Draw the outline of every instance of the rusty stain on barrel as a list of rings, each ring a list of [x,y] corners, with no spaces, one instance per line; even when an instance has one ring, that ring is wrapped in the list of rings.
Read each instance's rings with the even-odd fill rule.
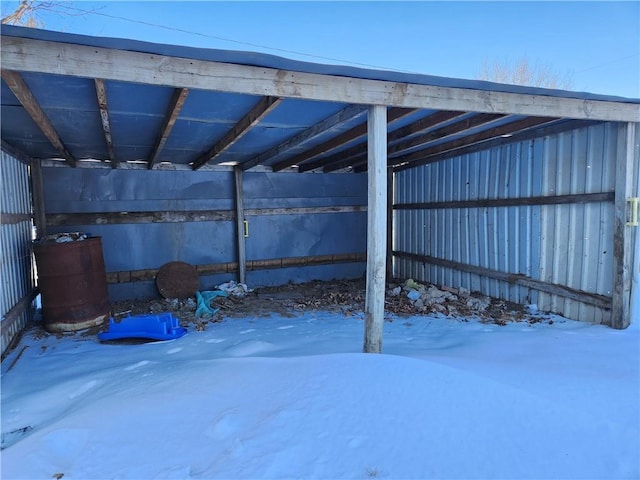
[[[57,243],[53,241],[34,243],[34,252],[36,260],[42,302],[43,318],[46,329],[51,332],[60,332],[75,331],[102,325],[109,318],[110,310],[101,238],[94,237],[79,241]]]

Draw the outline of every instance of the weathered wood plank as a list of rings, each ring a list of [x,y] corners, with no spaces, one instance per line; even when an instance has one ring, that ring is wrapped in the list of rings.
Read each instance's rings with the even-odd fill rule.
[[[388,147],[387,154],[391,156],[400,152],[422,146],[437,140],[441,140],[454,135],[463,133],[471,129],[505,118],[507,116],[500,114],[479,114],[474,116],[417,136],[399,142]],[[360,166],[366,164],[366,159],[350,163],[355,169]],[[394,159],[390,157],[389,162],[393,165]]]
[[[394,191],[395,184],[394,183],[394,174],[392,168],[388,167],[387,170],[387,228],[386,251],[386,282],[390,282],[393,277],[393,229],[394,227],[393,222],[394,212],[393,214]]]
[[[329,206],[307,207],[291,207],[281,208],[259,209],[245,209],[245,216],[279,215],[298,215],[321,214],[342,213],[363,212],[367,212],[367,206],[363,205],[356,205],[354,206]]]
[[[496,127],[471,135],[423,149],[404,156],[389,159],[389,164],[393,166],[420,160],[426,161],[431,156],[445,152],[449,152],[465,146],[470,145],[503,135],[509,135],[522,130],[546,124],[558,120],[558,118],[544,118],[530,117],[497,127]]]
[[[587,304],[606,309],[611,309],[612,305],[612,301],[611,297],[601,295],[582,291],[561,285],[546,282],[534,279],[521,274],[515,274],[498,271],[482,267],[460,263],[430,256],[398,251],[394,251],[393,254],[398,257],[405,258],[429,264],[449,268],[482,276],[533,289],[555,295],[557,295]]]
[[[423,160],[414,161],[407,164],[394,167],[394,171],[399,171],[413,168],[447,159],[456,156],[468,154],[486,150],[501,145],[535,139],[568,131],[600,124],[602,122],[589,120],[572,120],[574,121],[563,122],[559,124],[553,123],[550,125],[526,130],[522,132],[512,134],[508,139],[500,137],[469,145],[456,149],[453,153],[447,152],[437,154]]]
[[[627,198],[632,196],[635,146],[635,126],[632,122],[619,129],[616,163],[613,244],[613,273],[612,306],[610,326],[614,328],[621,329],[628,327],[631,321],[630,316],[631,286],[631,265],[633,254],[631,247],[631,227],[626,226],[627,218]]]
[[[302,167],[301,163],[330,151],[335,149],[349,142],[360,138],[364,138],[367,134],[367,121],[352,128],[333,138],[295,156],[284,160],[274,165],[272,170],[278,171],[296,164]],[[415,112],[415,109],[391,108],[387,113],[387,122],[391,123],[407,116]],[[310,170],[317,168],[324,164],[324,160],[320,159],[314,162],[309,162],[306,168]]]
[[[254,167],[295,147],[320,135],[328,130],[348,121],[360,115],[367,110],[367,107],[359,105],[351,105],[329,117],[288,140],[242,164],[242,169],[247,170]]]
[[[306,73],[268,68],[174,57],[155,54],[4,36],[0,49],[4,69],[66,75],[187,88],[330,101],[368,105],[374,104],[410,108],[423,108],[523,115],[638,122],[640,118],[640,105],[630,103],[557,97],[428,85],[423,85]]]
[[[246,283],[246,249],[244,225],[245,220],[243,182],[243,169],[240,165],[234,167],[235,201],[236,235],[236,242],[239,270],[239,283]]]
[[[248,271],[287,268],[306,266],[316,266],[329,264],[352,263],[361,263],[366,261],[366,253],[348,253],[346,254],[335,254],[315,256],[293,257],[278,258],[272,259],[250,260],[246,262]],[[105,275],[109,284],[149,281],[154,279],[159,269],[145,269],[130,271],[109,272]],[[238,262],[224,262],[226,263],[204,264],[194,265],[199,275],[209,275],[225,273],[233,273],[238,272]]]
[[[143,223],[167,223],[200,222],[231,221],[236,218],[235,210],[197,210],[195,211],[116,212],[96,212],[61,214],[49,214],[46,218],[47,225],[54,226],[97,225]],[[337,206],[299,207],[251,209],[244,209],[244,216],[287,215],[301,215],[364,212],[368,210],[366,206],[355,205],[357,206]]]
[[[121,224],[142,223],[172,223],[195,222],[230,221],[234,219],[234,212],[230,210],[209,210],[205,211],[168,211],[146,212],[107,212],[85,213],[61,214],[47,214],[47,226],[97,225]]]
[[[76,167],[76,161],[64,144],[47,116],[33,95],[28,86],[24,81],[21,75],[17,72],[3,68],[1,71],[2,78],[22,105],[38,127],[60,154],[68,163],[72,167]],[[2,44],[5,40],[4,36]]]
[[[239,140],[255,125],[278,105],[283,99],[279,97],[266,96],[261,98],[255,106],[241,118],[235,126],[230,130],[214,145],[202,156],[194,162],[193,169],[196,170],[202,166],[215,158]]]
[[[31,214],[11,213],[0,212],[0,223],[5,225],[22,223],[22,222],[31,220]]]
[[[387,133],[388,145],[403,138],[438,126],[443,123],[466,114],[468,112],[440,111],[418,120],[408,125]],[[366,163],[367,148],[366,143],[343,151],[335,155],[324,157],[323,172],[327,173],[351,166],[362,162]],[[306,165],[301,171],[307,171]]]
[[[38,239],[47,235],[44,193],[42,169],[41,162],[34,159],[31,163],[31,173],[30,177],[31,187],[32,209],[33,209],[34,224],[36,228],[36,235]]]
[[[363,352],[368,353],[381,353],[384,318],[385,280],[386,266],[386,252],[387,172],[386,156],[387,138],[387,111],[385,107],[380,105],[374,105],[369,108],[368,129],[369,160],[368,175],[368,209],[367,244],[367,264],[365,308],[365,326]]]
[[[97,78],[94,81],[96,89],[96,93],[105,140],[107,146],[108,154],[112,168],[116,168],[116,159],[112,136],[107,97],[105,82],[103,79]]]
[[[399,210],[420,210],[443,209],[476,208],[491,208],[517,206],[558,205],[565,204],[581,204],[603,202],[614,202],[614,192],[603,192],[601,193],[577,194],[553,196],[544,196],[513,198],[489,199],[416,203],[395,204],[393,208]]]
[[[157,161],[162,150],[172,130],[189,93],[189,90],[185,88],[176,88],[173,93],[170,101],[157,139],[150,155],[147,168],[152,169],[154,165]]]

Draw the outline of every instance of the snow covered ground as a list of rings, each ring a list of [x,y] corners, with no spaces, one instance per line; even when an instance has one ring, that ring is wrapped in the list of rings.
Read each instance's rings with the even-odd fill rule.
[[[554,323],[513,323],[503,326],[435,317],[396,317],[385,325],[383,355],[362,355],[363,319],[320,312],[308,312],[295,317],[228,319],[173,341],[132,345],[99,344],[94,337],[37,338],[28,334],[2,365],[2,479],[65,479],[312,478],[422,478],[509,479],[640,478],[640,330],[636,324],[624,331],[554,318]]]

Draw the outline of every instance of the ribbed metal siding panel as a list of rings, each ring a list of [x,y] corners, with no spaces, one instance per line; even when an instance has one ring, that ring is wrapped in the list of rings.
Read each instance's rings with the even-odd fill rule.
[[[532,227],[532,219],[539,217],[539,207],[524,207],[436,209],[428,210],[398,210],[395,243],[397,250],[427,255],[466,264],[531,276],[534,265],[532,250],[540,245],[533,237],[538,231]],[[396,203],[440,202],[506,198],[538,195],[540,190],[540,177],[534,170],[536,146],[535,142],[529,141],[464,155],[433,164],[398,172],[397,182]],[[532,292],[527,288],[509,285],[503,282],[456,270],[400,258],[396,263],[398,267],[397,275],[442,285],[461,286],[520,303],[531,301]]]
[[[557,283],[588,292],[611,296],[613,281],[613,236],[614,208],[613,203],[593,203],[542,207],[541,238],[543,245],[541,253],[540,280]],[[618,124],[607,123],[550,137],[546,140],[544,156],[545,160],[543,168],[544,182],[543,195],[554,195],[609,192],[615,189],[615,160],[617,153]],[[611,315],[609,311],[555,295],[540,294],[538,302],[541,309],[561,312],[568,317],[596,323],[603,323]]]
[[[613,203],[604,202],[550,206],[528,206],[426,210],[396,210],[394,248],[401,251],[426,255],[503,272],[522,274],[531,278],[611,297],[613,240]],[[508,144],[396,173],[395,203],[437,202],[459,200],[493,199],[608,192],[614,191],[618,130],[618,123],[606,123],[541,138]],[[491,279],[406,259],[396,259],[396,276],[440,284],[459,286],[518,303],[537,303],[540,309],[562,313],[568,317],[598,323],[605,321],[610,311],[580,302]]]
[[[11,156],[2,151],[0,160],[1,196],[0,212],[4,213],[30,216],[24,220],[17,223],[6,223],[0,224],[0,279],[2,287],[0,294],[0,312],[2,320],[2,329],[1,351],[3,352],[13,338],[25,325],[32,313],[32,309],[27,309],[21,317],[10,323],[5,323],[4,317],[17,303],[31,292],[35,284],[33,274],[31,248],[32,225],[30,217],[31,208],[30,201],[28,167]]]

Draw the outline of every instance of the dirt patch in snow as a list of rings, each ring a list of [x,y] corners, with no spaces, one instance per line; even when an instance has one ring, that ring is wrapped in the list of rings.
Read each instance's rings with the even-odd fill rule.
[[[158,298],[115,302],[112,306],[112,312],[115,318],[146,313],[174,312],[184,326],[194,326],[198,329],[205,329],[207,323],[220,322],[223,318],[258,317],[267,317],[273,314],[292,317],[305,310],[323,310],[347,315],[364,315],[365,287],[364,280],[327,281],[316,281],[300,284],[289,284],[285,286],[257,288],[243,296],[215,297],[209,305],[220,309],[213,315],[196,317],[197,304],[195,298],[183,300]],[[427,315],[437,313],[454,318],[478,317],[483,322],[505,325],[509,323],[525,321],[532,323],[543,321],[551,322],[542,317],[528,315],[524,306],[486,296],[466,290],[410,282],[389,284],[385,298],[386,321],[392,321],[392,314],[399,316]]]

